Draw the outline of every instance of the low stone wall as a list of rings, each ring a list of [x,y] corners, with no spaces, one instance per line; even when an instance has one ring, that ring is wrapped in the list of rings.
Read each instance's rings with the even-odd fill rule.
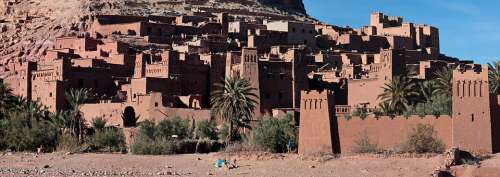
[[[354,117],[348,120],[341,116],[337,118],[339,139],[338,141],[341,153],[347,153],[351,152],[356,143],[362,136],[367,135],[372,142],[377,144],[379,148],[386,149],[392,149],[399,146],[405,139],[411,128],[418,124],[428,124],[433,125],[436,132],[437,138],[443,141],[447,148],[452,146],[452,118],[449,116],[440,116],[438,117],[430,115],[422,118],[418,116],[412,116],[408,118],[402,117],[397,117],[393,118],[387,117],[383,117],[377,118],[370,116],[364,119],[358,117]]]

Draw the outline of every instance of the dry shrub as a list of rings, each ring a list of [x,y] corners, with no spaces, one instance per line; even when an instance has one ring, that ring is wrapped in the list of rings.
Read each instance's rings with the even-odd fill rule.
[[[380,149],[379,149],[377,144],[372,142],[368,136],[366,132],[364,132],[360,137],[360,138],[355,141],[355,146],[353,146],[352,151],[352,152],[356,153],[360,153],[364,154],[369,153],[376,153],[380,152]]]
[[[233,143],[226,146],[224,151],[227,153],[233,153],[250,152],[261,152],[265,150],[265,149],[258,145],[253,144],[248,142],[239,142],[237,143]]]
[[[326,162],[339,157],[341,155],[339,154],[326,153],[326,151],[318,151],[320,152],[312,153],[301,156],[301,160],[313,161],[322,162]]]
[[[406,140],[403,143],[401,147],[401,152],[416,153],[440,153],[444,152],[445,148],[444,143],[436,137],[436,133],[434,127],[428,124],[418,124],[414,127],[413,127],[407,136]]]
[[[68,152],[72,153],[77,152],[81,147],[78,138],[68,133],[64,133],[59,137],[58,141],[57,148],[56,146],[57,151]]]

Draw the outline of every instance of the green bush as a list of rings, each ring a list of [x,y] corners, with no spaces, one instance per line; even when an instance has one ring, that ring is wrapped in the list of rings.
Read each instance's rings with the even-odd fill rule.
[[[46,150],[51,150],[55,149],[57,137],[57,126],[48,120],[46,120],[40,115],[34,115],[29,112],[18,111],[15,111],[7,113],[6,119],[2,120],[2,130],[1,131],[3,135],[0,139],[1,139],[4,148],[5,148],[17,151],[36,151],[40,146]]]
[[[93,119],[91,125],[92,123],[92,128],[96,131],[100,131],[104,129],[106,127],[107,121],[101,117],[98,117]]]
[[[412,116],[412,115],[411,111],[404,111],[402,115],[404,117],[407,119]]]
[[[346,113],[345,115],[344,113],[344,118],[347,120],[351,120],[352,118],[352,116],[351,115]]]
[[[215,122],[206,120],[205,120],[198,122],[198,123],[196,127],[195,133],[197,137],[197,138],[202,139],[217,140],[217,130]]]
[[[156,125],[155,130],[155,135],[153,136],[160,137],[161,137],[169,139],[173,136],[175,135],[179,139],[189,138],[189,122],[188,120],[184,120],[178,117],[175,118],[171,120],[163,120]]]
[[[272,152],[285,152],[287,149],[287,145],[289,140],[294,140],[292,141],[297,142],[297,129],[294,124],[294,119],[293,121],[290,117],[286,117],[282,119],[272,118],[266,118],[260,121],[255,128],[252,133],[253,133],[251,139],[252,143],[260,146],[266,150]]]
[[[227,139],[229,135],[229,126],[227,124],[223,124],[220,130],[219,131],[218,136],[219,140],[221,140],[225,142],[227,142]],[[237,130],[234,130],[231,140],[234,141],[242,141],[244,137],[242,136],[244,135],[240,134]]]
[[[6,149],[7,145],[4,139],[5,139],[5,133],[7,132],[5,132],[7,128],[8,121],[6,119],[0,118],[0,150],[2,150]]]
[[[173,140],[169,140],[161,138],[155,139],[150,139],[149,137],[139,134],[134,140],[134,142],[131,149],[133,154],[146,155],[162,155],[175,154],[176,150],[176,144]]]
[[[352,152],[357,153],[375,153],[379,152],[379,149],[377,144],[372,142],[368,136],[366,132],[360,137],[360,138],[355,141],[355,146],[353,146],[352,151]]]
[[[353,112],[352,115],[352,116],[359,117],[362,119],[366,119],[364,118],[368,117],[368,110],[367,112],[366,108],[358,107],[356,107]]]
[[[142,155],[167,155],[176,154],[199,153],[206,153],[219,151],[222,147],[222,144],[217,141],[207,140],[173,140],[161,139],[161,138],[153,140],[146,137],[137,137],[132,146],[132,153]]]
[[[414,127],[413,127],[407,136],[406,140],[403,142],[401,151],[405,152],[414,153],[442,153],[445,148],[443,142],[436,137],[436,133],[433,126],[428,124],[418,124]]]
[[[57,121],[46,115],[47,109],[37,102],[33,101],[29,101],[19,97],[14,96],[9,88],[4,84],[0,82],[0,150],[9,149],[15,151],[35,151],[39,148],[42,148],[44,152],[54,150],[57,143],[57,135],[60,127]]]
[[[123,132],[119,129],[114,128],[110,127],[108,127],[96,132],[90,139],[90,143],[89,143],[92,148],[98,151],[105,150],[105,151],[114,152],[122,151],[124,149],[125,145],[125,138]]]
[[[196,147],[195,152],[198,153],[207,153],[219,151],[223,147],[222,145],[219,141],[209,140],[198,140],[196,143]]]
[[[379,110],[375,110],[373,113],[375,117],[376,118],[380,118],[383,114],[383,112]]]
[[[221,144],[215,141],[205,140],[191,140],[187,139],[189,130],[188,125],[188,121],[182,120],[179,117],[174,119],[161,121],[158,125],[151,121],[145,121],[140,124],[138,134],[137,134],[131,149],[132,153],[144,155],[167,155],[172,154],[195,153],[201,153],[212,152],[221,149]],[[172,135],[177,135],[179,138],[172,138]]]

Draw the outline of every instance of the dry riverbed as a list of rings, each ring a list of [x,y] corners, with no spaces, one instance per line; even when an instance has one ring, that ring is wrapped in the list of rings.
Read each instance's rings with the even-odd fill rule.
[[[238,176],[261,177],[306,177],[310,176],[319,177],[390,177],[394,176],[411,177],[421,177],[429,176],[442,161],[441,156],[414,158],[391,157],[387,158],[367,156],[349,156],[329,159],[304,157],[298,155],[264,154],[231,155],[218,153],[163,156],[143,156],[124,154],[75,154],[53,153],[39,155],[26,153],[2,153],[0,157],[0,176],[196,176]],[[500,155],[494,155],[493,157],[483,162],[481,168],[473,167],[456,167],[466,173],[474,174],[476,169],[484,169],[496,171],[500,171]],[[238,168],[232,169],[216,169],[214,163],[218,158],[237,159]]]

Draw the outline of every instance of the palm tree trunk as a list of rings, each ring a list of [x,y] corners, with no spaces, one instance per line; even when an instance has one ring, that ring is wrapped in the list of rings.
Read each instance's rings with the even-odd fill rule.
[[[225,144],[230,145],[228,144],[232,143],[233,132],[234,130],[232,129],[234,129],[233,125],[233,121],[230,121],[229,134],[228,132],[227,143]]]
[[[83,137],[82,126],[82,122],[79,118],[78,123],[79,121],[79,139],[80,143],[83,143]]]

